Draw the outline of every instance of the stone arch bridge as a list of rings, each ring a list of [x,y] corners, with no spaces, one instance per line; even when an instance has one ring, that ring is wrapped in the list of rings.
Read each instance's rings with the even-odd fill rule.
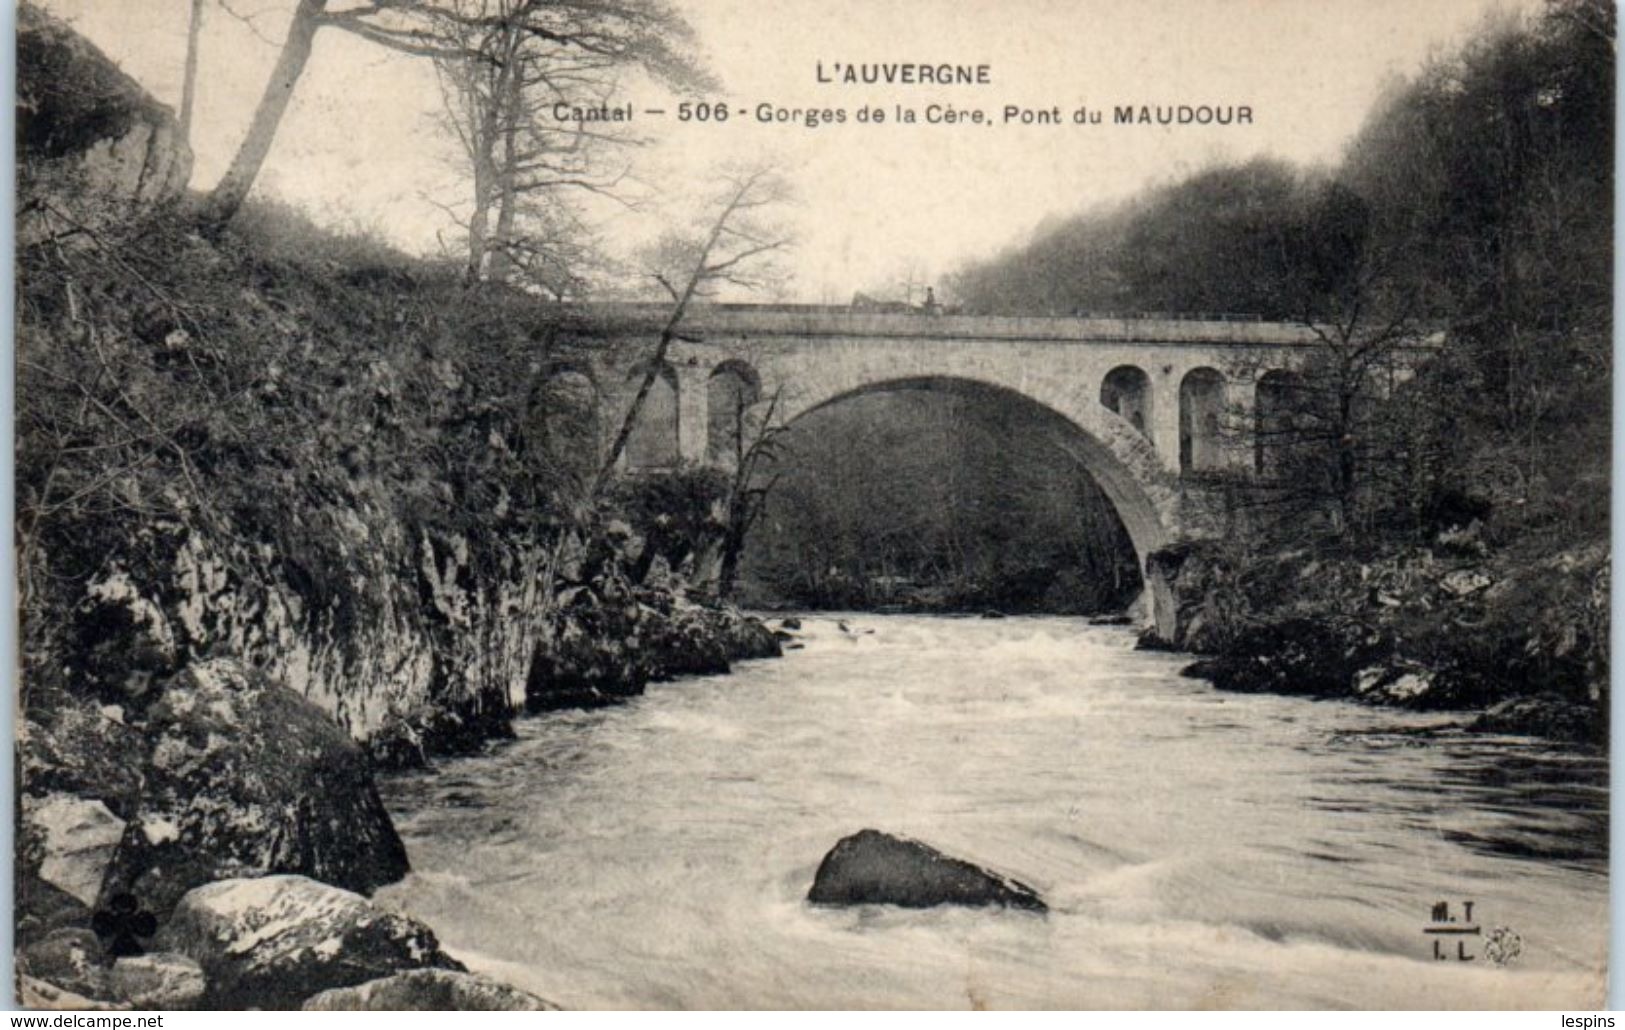
[[[774,421],[788,423],[811,411],[860,393],[901,388],[929,388],[973,393],[1033,409],[1055,429],[1048,435],[1087,469],[1115,505],[1143,566],[1148,553],[1169,543],[1221,532],[1210,471],[1252,468],[1255,453],[1219,430],[1220,417],[1254,412],[1269,387],[1302,369],[1316,348],[1308,327],[1257,321],[1162,318],[1005,317],[909,312],[878,313],[822,306],[710,305],[691,309],[667,357],[623,461],[630,470],[667,468],[682,463],[730,464],[735,458],[741,412],[761,409],[776,395]],[[668,309],[657,305],[592,305],[583,323],[603,327],[591,376],[603,408],[620,421],[643,374]]]

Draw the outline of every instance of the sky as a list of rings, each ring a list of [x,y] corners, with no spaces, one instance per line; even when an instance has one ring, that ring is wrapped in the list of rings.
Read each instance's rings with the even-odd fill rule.
[[[611,249],[625,252],[692,216],[694,198],[713,189],[719,163],[770,158],[784,169],[797,199],[780,217],[797,243],[784,262],[794,277],[780,299],[845,303],[856,289],[883,295],[907,278],[931,284],[962,264],[1019,243],[1043,222],[1166,183],[1214,162],[1272,155],[1303,164],[1334,163],[1384,85],[1416,71],[1430,55],[1458,44],[1490,11],[1531,7],[1531,0],[893,0],[672,0],[693,26],[722,91],[703,99],[726,101],[731,115],[725,124],[676,121],[676,99],[646,81],[630,79],[615,99],[634,105],[634,128],[650,142],[625,158],[658,195],[638,212],[596,204],[591,215]],[[430,254],[455,241],[456,229],[444,209],[466,195],[453,144],[437,124],[438,92],[431,64],[324,29],[255,189],[297,204],[327,225],[374,229],[408,251]],[[221,175],[241,139],[284,35],[294,0],[228,0],[236,17],[209,0],[201,45],[193,187],[207,189]],[[44,0],[163,101],[178,106],[190,0]],[[987,64],[990,85],[846,85],[816,81],[819,61],[829,77],[835,64]],[[1165,126],[1112,124],[1117,105],[1249,107],[1251,124]],[[777,108],[843,108],[848,121],[825,126],[755,121],[761,103]],[[924,124],[931,103],[983,111],[995,124]],[[1004,106],[1061,110],[1061,125],[1001,124]],[[913,108],[919,124],[859,124],[858,108]],[[1072,124],[1079,106],[1105,112],[1102,124]]]

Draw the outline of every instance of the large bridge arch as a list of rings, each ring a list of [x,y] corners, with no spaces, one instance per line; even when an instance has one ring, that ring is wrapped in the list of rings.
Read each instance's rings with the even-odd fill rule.
[[[1150,553],[1179,535],[1179,491],[1146,438],[1127,420],[1099,404],[1089,386],[1047,397],[1038,391],[1013,387],[985,376],[927,373],[870,376],[854,381],[831,377],[812,384],[803,380],[793,394],[786,392],[781,410],[784,423],[791,424],[807,414],[851,398],[872,393],[905,390],[930,390],[957,393],[1020,406],[1024,412],[1046,424],[1051,441],[1089,473],[1111,502],[1129,535],[1142,570]]]
[[[722,391],[716,373],[748,363],[753,416],[783,421],[844,395],[908,382],[969,383],[1011,392],[1066,420],[1065,445],[1092,474],[1122,516],[1141,561],[1160,545],[1222,533],[1227,513],[1216,478],[1249,473],[1257,457],[1210,438],[1219,412],[1234,410],[1241,419],[1252,413],[1259,384],[1270,401],[1266,372],[1300,368],[1318,345],[1311,329],[1301,326],[1240,320],[1026,317],[870,312],[806,305],[701,305],[686,314],[683,335],[671,344],[663,376],[675,402],[645,415],[668,441],[674,437],[682,463],[728,464],[711,442],[713,422],[725,429],[728,409],[741,410],[742,390]],[[665,306],[605,305],[579,309],[613,345],[603,347],[604,382],[617,384],[639,355],[651,353],[669,311]],[[1128,366],[1134,368],[1133,404],[1126,404],[1119,380]],[[623,413],[634,391],[623,386],[613,401]],[[1401,369],[1426,351],[1401,359]]]

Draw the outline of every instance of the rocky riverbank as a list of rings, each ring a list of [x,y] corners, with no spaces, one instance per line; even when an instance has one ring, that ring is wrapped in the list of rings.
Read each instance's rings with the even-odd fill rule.
[[[36,693],[20,731],[20,833],[15,901],[20,998],[32,1007],[218,1007],[546,1007],[546,1003],[468,974],[437,950],[431,930],[368,901],[364,895],[405,875],[408,858],[373,785],[375,763],[419,763],[435,749],[434,727],[457,723],[457,713],[442,713],[411,739],[393,722],[384,737],[356,742],[317,705],[236,658],[197,659],[120,705],[59,691]],[[654,646],[593,636],[592,653],[614,657],[618,692],[640,691],[647,678],[696,668],[722,672],[733,659],[778,653],[778,640],[759,622],[722,609],[675,601],[664,620],[654,607],[636,606]],[[585,667],[556,660],[574,685],[598,683]],[[401,980],[408,971],[447,970]],[[600,702],[612,694],[589,685]],[[555,708],[572,698],[552,694]]]
[[[1602,746],[1608,735],[1609,552],[1604,542],[1555,551],[1526,547],[1491,551],[1472,528],[1445,533],[1430,547],[1404,546],[1362,556],[1306,549],[1246,558],[1216,541],[1157,551],[1150,557],[1148,579],[1158,602],[1158,624],[1143,635],[1141,646],[1192,652],[1204,656],[1184,671],[1222,690],[1283,693],[1416,709],[1461,711],[1466,727],[1475,731],[1535,735]]]
[[[456,275],[368,240],[321,233],[290,211],[248,209],[225,236],[204,238],[190,218],[184,189],[190,158],[172,114],[65,24],[24,3],[19,15],[20,135],[17,517],[23,627],[16,927],[22,998],[39,1005],[296,1007],[324,989],[319,1008],[409,1004],[531,1008],[543,1003],[465,976],[424,928],[367,901],[367,894],[407,873],[408,858],[372,783],[375,768],[419,765],[509,736],[518,713],[622,700],[653,682],[780,653],[777,639],[758,621],[704,600],[704,546],[716,515],[680,494],[666,506],[582,493],[598,458],[591,413],[566,404],[559,367],[577,353],[555,310],[516,289],[468,290]],[[670,524],[698,527],[674,540]]]

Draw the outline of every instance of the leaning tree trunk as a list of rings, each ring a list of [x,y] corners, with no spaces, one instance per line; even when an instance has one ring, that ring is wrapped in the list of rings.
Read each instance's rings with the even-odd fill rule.
[[[181,136],[190,145],[191,128],[195,103],[199,40],[204,0],[192,0],[188,32],[188,40],[184,66],[182,95],[179,121]]]
[[[683,290],[678,292],[667,284],[673,295],[674,306],[663,328],[654,351],[651,355],[637,391],[592,485],[587,500],[590,505],[601,495],[628,443],[644,405],[660,373],[671,344],[676,338],[688,306],[703,283],[727,266],[737,262],[738,258],[718,266],[708,266],[710,256],[727,228],[729,221],[745,200],[756,180],[754,176],[739,186],[712,225]]]
[[[497,215],[495,247],[491,255],[490,278],[495,281],[506,280],[512,269],[518,199],[518,121],[521,115],[522,94],[521,90],[522,76],[520,67],[514,67],[508,73],[502,130],[502,155],[500,168],[496,169]]]
[[[488,163],[477,156],[474,165],[474,207],[468,223],[468,251],[464,282],[471,287],[483,279],[489,242],[489,216],[491,204],[491,177]]]
[[[1354,399],[1350,390],[1340,390],[1338,402],[1338,417],[1335,447],[1335,491],[1340,534],[1355,529],[1356,508],[1358,503],[1358,465],[1356,428],[1354,424]]]
[[[245,137],[227,171],[204,203],[199,220],[209,231],[219,231],[234,217],[248,195],[269,152],[296,85],[312,51],[314,38],[328,0],[299,0],[287,37]]]

